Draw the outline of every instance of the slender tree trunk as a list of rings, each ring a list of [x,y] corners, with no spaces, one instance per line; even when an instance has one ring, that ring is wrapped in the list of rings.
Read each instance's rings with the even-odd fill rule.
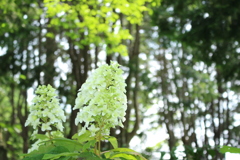
[[[49,83],[52,86],[54,86],[54,77],[56,73],[56,70],[54,65],[57,57],[57,55],[55,55],[57,50],[57,45],[55,41],[55,37],[51,38],[52,37],[47,37],[46,40],[45,49],[46,47],[46,61],[44,67],[44,84],[48,85]],[[48,28],[46,32],[53,33],[54,35],[55,31],[53,28]],[[51,19],[49,19],[48,23],[50,23]]]
[[[88,75],[89,67],[89,46],[87,45],[83,46],[83,48],[78,50],[78,52],[74,47],[74,45],[71,39],[69,38],[68,42],[69,44],[69,48],[68,53],[69,53],[72,65],[72,71],[75,83],[76,83],[76,90],[75,97],[77,97],[78,90],[80,89],[82,85],[86,80]],[[74,134],[78,132],[78,126],[76,126],[75,121],[75,119],[79,110],[73,110],[72,111],[70,117],[70,131],[68,137],[71,138]],[[72,104],[72,110],[75,105],[75,101],[73,101]],[[81,36],[83,40],[84,38],[84,34],[82,34]]]

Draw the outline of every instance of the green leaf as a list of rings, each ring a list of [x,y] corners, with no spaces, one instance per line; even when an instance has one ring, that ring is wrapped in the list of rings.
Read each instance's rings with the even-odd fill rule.
[[[23,160],[42,160],[43,157],[45,153],[47,153],[55,147],[56,146],[51,145],[45,146],[46,145],[42,145],[37,149],[39,150],[35,150],[29,153],[24,155],[25,157],[24,156]]]
[[[48,153],[52,154],[56,154],[65,152],[69,152],[68,148],[61,146],[57,146],[50,151]]]
[[[47,153],[54,148],[56,147],[54,145],[50,145],[46,146],[47,145],[43,145],[39,146],[38,150],[35,150],[28,154],[31,155],[42,153]]]
[[[220,152],[223,153],[229,152],[232,153],[240,153],[240,148],[238,148],[227,146],[222,146],[224,147],[220,148]]]
[[[46,32],[46,37],[53,38],[54,38],[55,35],[53,34],[55,33],[49,32],[47,34]]]
[[[72,137],[72,139],[76,139],[79,141],[77,142],[83,143],[81,142],[86,142],[90,140],[93,140],[95,138],[91,137],[90,138],[91,133],[88,129],[85,133],[79,136],[78,133],[74,134]]]
[[[44,155],[45,154],[35,154],[37,155],[28,156],[22,159],[23,160],[42,160],[42,159]]]
[[[104,138],[109,141],[112,145],[114,149],[118,148],[118,142],[116,138],[112,136],[105,136]]]
[[[20,75],[20,79],[26,80],[26,76],[22,74]]]
[[[80,151],[82,149],[83,145],[80,143],[74,140],[72,140],[65,138],[56,138],[49,141],[55,142],[54,143],[54,145],[59,146],[63,146],[67,148],[70,152],[76,151]]]
[[[136,157],[130,154],[124,153],[118,153],[113,156],[111,156],[111,160],[113,158],[123,158],[129,160],[138,160]]]
[[[43,134],[37,134],[35,136],[37,139],[46,140],[50,138]]]
[[[64,157],[62,157],[61,156],[65,156],[67,152],[68,154],[69,152],[69,150],[65,147],[61,146],[57,146],[51,150],[46,154],[44,155],[43,159],[56,159],[60,158],[60,157],[62,158],[61,159],[65,158],[63,159],[67,159]]]
[[[91,152],[85,152],[81,153],[79,157],[81,158],[85,158],[85,160],[102,160],[102,159],[93,153]]]
[[[61,160],[59,159],[63,160],[67,160],[71,158],[73,156],[79,156],[79,153],[75,153],[65,152],[64,153],[54,154],[45,154],[43,158],[44,159],[56,159]]]
[[[136,152],[137,154],[137,152],[131,149],[127,148],[115,148],[117,149],[113,149],[110,151],[119,152]]]
[[[96,140],[92,140],[90,141],[89,141],[85,144],[83,146],[83,151],[87,151],[86,150],[91,148],[91,147],[95,146]]]
[[[108,139],[111,144],[112,144],[113,148],[118,148],[118,143],[116,138],[115,137],[111,137]]]
[[[146,158],[145,158],[139,153],[131,149],[127,148],[115,148],[117,149],[113,149],[108,152],[106,152],[106,157],[109,158],[113,158],[117,157],[121,158],[120,157],[128,159],[133,159],[130,157],[134,157],[134,159],[139,160],[146,160]]]

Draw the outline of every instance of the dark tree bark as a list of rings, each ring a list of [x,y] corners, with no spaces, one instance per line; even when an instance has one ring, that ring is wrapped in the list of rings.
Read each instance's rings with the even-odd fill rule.
[[[45,62],[43,70],[44,74],[44,84],[46,85],[51,84],[49,85],[54,86],[54,77],[56,74],[56,69],[54,65],[57,58],[57,45],[55,39],[55,37],[48,37],[47,36],[45,45],[46,51],[46,62]],[[54,28],[50,27],[48,27],[47,30],[48,33],[54,33],[52,34],[56,35],[56,32]],[[49,19],[48,24],[50,23],[51,19]]]
[[[72,65],[72,71],[74,79],[75,85],[76,83],[75,90],[75,97],[77,97],[78,90],[80,89],[82,85],[86,80],[88,75],[89,67],[89,47],[88,45],[84,45],[82,49],[76,50],[74,47],[74,45],[71,39],[69,37],[68,42],[70,47],[69,48],[68,53],[70,56],[71,61]],[[70,117],[70,132],[68,135],[69,138],[73,136],[74,134],[78,132],[78,126],[75,125],[75,119],[79,110],[73,110],[72,111]],[[72,104],[72,110],[75,105],[75,101],[73,101]],[[84,34],[83,34],[81,36],[84,40]]]
[[[124,123],[124,128],[120,128],[120,134],[118,135],[117,136],[120,141],[119,140],[119,145],[124,147],[129,146],[131,139],[135,136],[140,124],[139,108],[138,101],[139,79],[139,56],[140,50],[139,52],[140,42],[140,32],[139,34],[140,26],[136,24],[133,46],[129,48],[129,60],[128,64],[129,70],[128,76],[126,80],[127,88],[126,87],[127,94],[126,92],[127,99],[132,101],[132,103],[128,103],[128,107],[126,113],[126,120]],[[131,110],[134,110],[135,121],[134,122],[133,128],[130,128],[130,120]],[[131,87],[131,84],[133,80],[134,82],[134,88]],[[130,132],[128,131],[131,130]]]

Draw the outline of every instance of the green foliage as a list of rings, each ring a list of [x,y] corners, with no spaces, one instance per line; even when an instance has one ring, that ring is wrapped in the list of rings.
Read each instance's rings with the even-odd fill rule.
[[[126,148],[118,148],[117,145],[117,141],[115,137],[107,136],[102,140],[107,140],[113,145],[114,149],[107,151],[102,152],[100,156],[96,155],[94,151],[95,150],[94,146],[95,146],[97,141],[91,137],[91,141],[87,136],[87,132],[86,132],[80,136],[74,135],[73,138],[74,140],[63,138],[56,138],[40,142],[42,143],[38,149],[31,152],[27,154],[23,154],[20,156],[24,156],[23,160],[33,160],[48,159],[69,160],[74,160],[78,158],[83,158],[86,160],[103,160],[110,159],[114,160],[115,159],[123,159],[142,160],[146,160],[142,155],[138,153],[133,150]],[[47,138],[44,136],[40,135],[36,135],[37,138]]]
[[[162,105],[157,109],[159,113],[154,113],[155,119],[151,121],[149,128],[159,128],[159,126],[170,126],[169,135],[176,135],[169,138],[169,146],[176,145],[173,141],[180,141],[186,137],[188,145],[195,143],[201,146],[210,142],[215,139],[216,144],[226,140],[237,147],[239,128],[235,124],[235,116],[239,111],[239,105],[232,100],[239,92],[239,22],[239,2],[235,0],[219,2],[215,0],[197,1],[184,1],[164,0],[160,9],[157,1],[150,0],[110,1],[77,0],[56,0],[34,1],[29,0],[19,1],[5,0],[0,2],[0,43],[4,50],[0,58],[1,67],[4,68],[0,72],[0,132],[3,136],[3,143],[9,154],[13,155],[17,152],[22,152],[22,144],[27,141],[20,138],[27,134],[22,132],[25,128],[22,122],[28,113],[27,109],[23,109],[28,103],[24,102],[29,94],[24,94],[30,87],[34,89],[37,85],[46,83],[47,75],[52,68],[47,64],[54,64],[54,73],[49,75],[56,81],[55,87],[60,86],[59,93],[64,99],[60,100],[61,106],[66,107],[73,106],[76,87],[81,85],[85,80],[82,75],[87,74],[94,68],[102,62],[97,59],[99,54],[103,49],[110,57],[112,52],[127,56],[127,50],[131,51],[128,57],[118,57],[119,62],[124,64],[130,84],[129,94],[130,100],[128,104],[132,111],[134,105],[140,109],[133,111],[145,113],[152,105]],[[97,156],[88,150],[92,149],[96,141],[88,134],[72,137],[78,143],[74,144],[64,139],[51,142],[61,146],[62,141],[71,150],[82,150],[81,157]],[[134,27],[137,23],[141,31],[140,36],[140,54],[137,58],[139,62],[127,61],[138,51],[137,47],[132,47],[135,43],[137,38],[133,37],[136,31]],[[149,24],[149,17],[145,17],[143,25],[142,21],[144,14],[149,11],[148,4],[155,7],[152,17],[152,24],[159,26],[152,28]],[[128,134],[132,127],[134,118],[131,114],[127,130],[121,130],[120,137],[126,136],[122,139],[128,139]],[[200,155],[204,149],[186,148],[186,152],[190,155]],[[63,73],[59,66],[59,60],[73,68]],[[119,146],[114,137],[101,137],[108,140],[115,149]],[[64,134],[69,134],[69,123],[69,114],[66,120]],[[58,156],[47,151],[40,155],[36,155],[36,159],[47,154],[51,156]],[[193,134],[199,127],[199,122],[205,131]],[[131,68],[136,62],[140,64],[139,70]],[[64,43],[69,49],[53,46]],[[177,136],[176,128],[181,130],[182,136]],[[169,54],[173,56],[170,60],[164,57]],[[46,140],[45,136],[37,136],[38,139]],[[154,68],[150,69],[153,61],[156,62]],[[211,133],[214,137],[208,137],[206,133]],[[137,97],[137,104],[131,97]],[[72,156],[68,155],[59,158],[68,158]],[[207,152],[210,156],[215,150]],[[133,85],[139,83],[139,89]],[[192,26],[188,31],[185,26]],[[53,61],[49,61],[49,57],[53,57]],[[141,115],[140,121],[146,117]],[[141,136],[148,132],[142,131]],[[82,50],[86,45],[87,51]],[[156,52],[151,48],[157,47]],[[95,54],[91,52],[96,48]],[[50,38],[54,43],[49,43]],[[101,158],[106,158],[103,153]],[[146,56],[146,60],[141,59]],[[173,102],[172,99],[178,100]]]
[[[223,153],[228,153],[226,152],[235,153],[239,153],[240,155],[240,148],[233,147],[229,146],[223,146],[220,148],[220,152]]]
[[[67,2],[67,1],[59,2],[61,1],[55,0],[53,1],[45,0],[44,3],[47,8],[47,17],[51,18],[50,26],[57,28],[62,27],[67,30],[63,33],[68,37],[74,40],[77,45],[81,48],[89,44],[102,45],[106,44],[107,46],[106,50],[108,54],[114,53],[118,53],[122,55],[127,55],[127,49],[125,45],[121,44],[122,41],[128,39],[133,39],[128,29],[122,27],[123,24],[119,24],[119,20],[120,16],[126,16],[126,20],[127,20],[132,24],[140,24],[143,18],[143,12],[150,10],[144,5],[148,2],[152,2],[147,0],[129,1],[124,0],[122,1],[112,1],[108,0],[104,1],[91,0],[87,1],[79,1],[81,0]],[[52,34],[48,33],[48,36],[52,36]],[[81,41],[78,40],[81,38]]]
[[[110,159],[114,159],[121,158],[135,160],[146,160],[142,155],[138,153],[133,150],[126,148],[117,148],[113,149],[109,151],[104,153],[105,157]]]
[[[239,88],[238,77],[240,75],[239,66],[239,35],[239,29],[234,22],[238,22],[240,13],[237,9],[240,5],[238,1],[224,1],[218,4],[216,0],[196,1],[184,0],[186,1],[163,0],[160,6],[154,9],[152,16],[152,23],[155,27],[153,33],[158,33],[156,40],[159,47],[162,52],[156,54],[156,58],[163,67],[161,67],[158,75],[161,80],[162,86],[158,87],[160,93],[159,95],[163,101],[163,107],[159,107],[160,111],[160,125],[164,123],[167,127],[167,131],[169,136],[168,144],[170,150],[179,145],[179,141],[183,143],[186,153],[194,159],[209,159],[208,157],[215,159],[223,159],[223,155],[214,147],[226,143],[238,146],[238,134],[234,133],[236,114],[239,110],[239,102],[238,98],[234,100],[233,96],[238,95],[239,90],[236,91],[231,88]],[[171,158],[176,158],[174,154],[171,154]],[[166,57],[170,51],[171,57]],[[195,131],[201,128],[202,132]],[[210,144],[210,138],[214,143]],[[212,134],[213,138],[208,136]],[[172,101],[175,97],[176,101]],[[182,134],[179,135],[176,131]]]
[[[62,138],[62,134],[55,133],[63,131],[63,127],[55,127],[56,131],[52,131],[50,124],[54,124],[56,121],[59,125],[65,117],[59,105],[56,96],[55,89],[49,85],[47,86],[43,85],[38,87],[36,91],[37,96],[33,99],[34,105],[30,107],[30,113],[26,122],[26,125],[32,125],[35,131],[32,135],[32,139],[37,139],[30,149],[28,154],[23,155],[23,160],[45,159],[71,160],[79,158],[83,158],[87,160],[110,159],[122,159],[145,160],[143,156],[133,150],[126,148],[118,148],[118,143],[116,137],[109,136],[109,132],[105,132],[114,126],[122,125],[122,123],[115,123],[120,120],[124,120],[124,118],[126,107],[125,87],[126,85],[122,76],[122,71],[117,63],[111,62],[111,65],[104,64],[97,69],[95,71],[82,86],[76,99],[76,105],[84,115],[83,117],[79,116],[76,117],[75,122],[84,122],[85,124],[98,125],[99,129],[97,130],[90,130],[93,128],[89,126],[87,131],[85,125],[80,132],[76,134],[70,139]],[[112,145],[114,149],[105,152],[101,152],[101,141],[109,141]],[[104,95],[101,99],[101,104],[98,100],[93,103],[88,101],[93,100],[90,96]],[[47,133],[42,134],[37,134],[39,129]],[[49,125],[46,129],[42,127],[44,124]],[[89,120],[92,113],[96,116]],[[114,125],[108,125],[110,119]],[[88,109],[84,113],[84,109]],[[43,118],[40,120],[37,118]],[[97,114],[102,114],[97,116]]]
[[[80,135],[77,133],[73,135],[72,139],[76,139],[77,141],[81,143],[85,141],[93,140],[93,137],[89,136],[91,135],[91,133],[88,129],[86,132]]]
[[[64,100],[60,100],[61,106],[68,107],[74,103],[74,97],[76,93],[76,83],[78,87],[84,82],[89,71],[101,61],[97,59],[99,51],[106,51],[108,55],[115,53],[119,53],[124,56],[128,55],[125,40],[134,41],[132,36],[135,31],[129,26],[141,23],[146,12],[150,11],[149,4],[154,5],[159,4],[159,0],[122,1],[73,0],[60,0],[52,1],[48,0],[40,1],[30,0],[18,1],[6,0],[0,2],[0,11],[1,15],[0,20],[0,63],[4,69],[0,71],[1,86],[6,90],[5,100],[0,102],[1,120],[4,124],[0,131],[4,138],[4,147],[12,151],[9,155],[24,149],[25,153],[29,145],[29,134],[32,130],[24,126],[24,123],[28,114],[28,99],[31,94],[31,90],[42,84],[49,84],[61,88],[59,91]],[[66,127],[63,134],[69,134],[69,138],[76,131],[69,133],[70,129],[75,128],[68,125],[74,123],[70,119],[74,113],[68,113]],[[65,75],[60,68],[59,60],[66,64],[67,63],[75,69],[69,69]],[[57,45],[61,44],[69,46],[75,50],[73,54],[67,51],[68,49]],[[78,80],[74,74],[80,73],[86,76],[80,76]],[[77,59],[83,62],[76,61],[77,65],[73,64],[73,59]],[[6,143],[16,146],[17,147],[5,146]],[[91,53],[96,48],[96,55]],[[73,72],[78,67],[80,71]],[[94,63],[93,59],[94,55],[96,58]],[[116,147],[115,141],[111,141]],[[83,53],[82,48],[86,48]]]
[[[111,136],[105,136],[104,138],[110,142],[114,149],[118,148],[118,143],[116,138]]]

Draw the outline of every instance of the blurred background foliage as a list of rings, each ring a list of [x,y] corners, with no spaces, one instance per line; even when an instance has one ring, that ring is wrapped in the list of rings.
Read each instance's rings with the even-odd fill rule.
[[[65,125],[65,135],[69,138],[81,128],[81,126],[75,126],[74,121],[77,111],[71,111],[78,90],[92,71],[104,62],[108,63],[112,60],[117,61],[125,72],[128,106],[124,128],[113,128],[110,135],[118,137],[119,144],[123,147],[136,146],[149,159],[184,159],[191,160],[224,159],[224,155],[219,153],[218,147],[222,145],[231,145],[239,148],[239,129],[240,57],[240,9],[240,1],[234,0],[203,0],[199,1],[193,0],[178,1],[170,0],[153,0],[36,0],[5,0],[0,2],[0,96],[0,159],[19,159],[18,153],[26,152],[32,142],[30,138],[32,129],[24,126],[28,114],[28,110],[35,88],[41,84],[50,84],[57,88],[61,106],[65,109],[68,119]],[[147,141],[152,141],[151,146],[147,146]],[[154,131],[155,137],[150,136]],[[105,148],[110,147],[104,143]]]

